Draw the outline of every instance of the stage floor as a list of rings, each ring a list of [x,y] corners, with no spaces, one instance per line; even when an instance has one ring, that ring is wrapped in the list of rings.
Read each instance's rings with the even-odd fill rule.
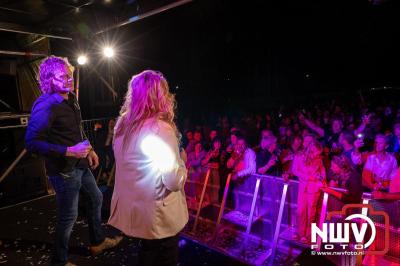
[[[31,201],[0,209],[0,265],[48,265],[50,261],[50,257],[54,235],[56,216],[55,196],[45,196]],[[134,239],[125,238],[121,244],[116,248],[96,257],[91,257],[87,249],[88,242],[88,226],[84,219],[80,216],[73,230],[70,241],[70,261],[78,265],[137,265],[137,243]],[[238,266],[244,264],[224,255],[199,244],[182,236],[180,244],[180,265],[229,265]],[[105,205],[103,216],[105,223],[108,216],[107,206],[109,206],[110,196],[110,191],[105,191],[104,204]],[[105,224],[104,227],[107,235],[114,235],[120,232]]]

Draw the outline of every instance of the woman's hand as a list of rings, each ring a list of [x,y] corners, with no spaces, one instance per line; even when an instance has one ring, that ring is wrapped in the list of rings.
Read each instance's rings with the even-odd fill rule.
[[[338,183],[334,180],[330,180],[329,183],[329,187],[338,187]]]

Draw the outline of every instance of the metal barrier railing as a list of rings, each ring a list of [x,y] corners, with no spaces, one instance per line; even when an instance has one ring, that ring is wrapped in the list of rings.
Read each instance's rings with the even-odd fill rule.
[[[272,266],[276,257],[276,252],[281,246],[279,243],[282,239],[286,241],[282,227],[287,228],[294,224],[290,220],[294,218],[290,215],[289,209],[296,208],[296,203],[291,197],[297,193],[298,181],[292,180],[285,182],[281,177],[262,175],[253,175],[248,178],[255,178],[256,180],[252,195],[244,194],[251,203],[250,207],[250,211],[244,233],[244,240],[241,244],[241,249],[246,249],[249,236],[261,239],[266,238],[262,234],[257,236],[252,233],[252,227],[255,214],[255,210],[257,203],[261,205],[263,200],[267,200],[262,194],[260,198],[259,192],[262,186],[267,186],[265,182],[271,183],[277,186],[281,185],[280,193],[272,194],[273,198],[267,201],[270,203],[279,203],[279,208],[272,213],[275,217],[274,222],[273,236],[269,240],[270,245],[268,250],[266,250],[264,256],[260,259],[249,263],[256,265],[265,264],[266,260]],[[216,219],[211,241],[204,242],[210,246],[218,249],[216,238],[218,238],[222,224],[227,197],[229,190],[231,179],[229,174],[225,184],[223,198],[219,210],[217,219]],[[323,199],[318,222],[320,227],[325,220],[328,212],[336,210],[341,210],[343,203],[325,192],[321,194]],[[196,238],[196,231],[198,227],[204,194],[209,182],[209,171],[208,171],[203,185],[199,207],[196,213],[194,225],[188,236]],[[371,204],[371,193],[363,193],[363,204]],[[337,191],[346,193],[346,190],[338,188],[331,188]],[[396,250],[397,254],[389,254],[396,257],[400,258],[400,252]],[[364,207],[360,210],[363,214],[367,214]],[[400,224],[397,224],[398,231],[397,234],[400,234]],[[390,203],[398,206],[400,202]],[[348,263],[349,262],[343,261],[338,264]],[[372,201],[378,204],[379,201]],[[363,258],[356,258],[357,261]],[[293,199],[297,201],[297,197]]]

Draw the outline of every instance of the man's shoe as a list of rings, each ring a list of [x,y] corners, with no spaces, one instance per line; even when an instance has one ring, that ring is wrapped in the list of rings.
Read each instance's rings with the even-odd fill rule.
[[[91,246],[90,249],[92,256],[96,256],[100,254],[104,251],[108,249],[110,249],[116,246],[122,241],[123,237],[121,236],[117,236],[113,238],[108,238],[108,237],[100,244],[96,246]]]

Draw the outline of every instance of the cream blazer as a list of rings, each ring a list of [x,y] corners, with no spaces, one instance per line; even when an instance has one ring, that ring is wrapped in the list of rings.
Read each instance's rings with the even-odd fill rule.
[[[172,127],[166,122],[156,119],[147,119],[138,134],[132,135],[124,150],[123,143],[123,136],[115,138],[113,146],[116,165],[115,184],[111,204],[110,217],[108,223],[129,236],[147,239],[159,239],[173,236],[180,232],[188,221],[188,212],[184,190],[187,173],[184,162],[180,159],[178,142]]]

